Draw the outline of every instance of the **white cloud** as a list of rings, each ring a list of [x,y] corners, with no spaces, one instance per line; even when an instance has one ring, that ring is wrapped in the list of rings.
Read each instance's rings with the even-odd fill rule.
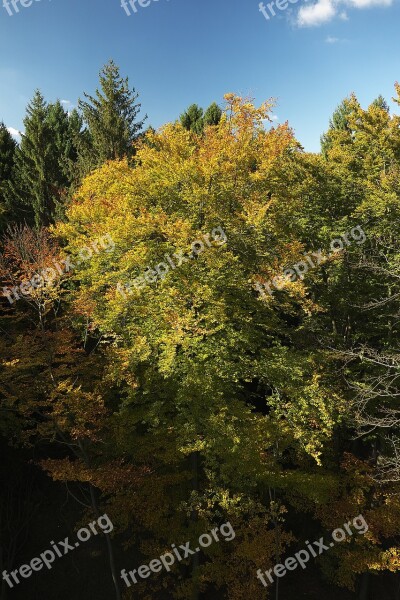
[[[393,0],[346,0],[348,5],[353,7],[362,9],[363,8],[367,8],[375,6],[391,6],[393,2],[391,1]]]
[[[67,113],[69,117],[72,113],[72,109],[76,108],[75,107],[70,100],[66,100],[64,99],[59,102],[62,104]]]
[[[301,27],[316,26],[329,21],[336,15],[336,8],[331,0],[318,0],[316,4],[308,6],[301,7],[298,13],[298,25]]]
[[[7,127],[8,132],[12,135],[12,137],[16,139],[18,141],[20,141],[21,137],[21,132],[16,129],[12,127]]]
[[[345,9],[338,13],[340,5],[344,5],[351,8],[363,9],[373,7],[387,7],[393,5],[393,0],[317,0],[317,2],[311,5],[301,7],[298,12],[297,17],[297,22],[298,26],[302,27],[317,26],[330,21],[337,16],[342,20],[349,20]]]
[[[339,38],[334,37],[330,36],[328,36],[325,40],[326,43],[330,44],[334,44],[340,41]]]

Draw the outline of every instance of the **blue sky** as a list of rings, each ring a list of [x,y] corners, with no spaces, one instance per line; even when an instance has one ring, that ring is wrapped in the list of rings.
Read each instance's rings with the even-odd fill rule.
[[[140,7],[136,0],[137,13],[128,6],[130,17],[121,6],[121,0],[33,0],[32,5],[24,8],[20,3],[30,0],[17,0],[18,14],[9,3],[10,16],[0,0],[0,118],[13,130],[22,130],[26,104],[38,86],[48,102],[60,98],[75,106],[83,91],[93,93],[97,85],[99,69],[112,57],[139,93],[143,110],[149,117],[147,123],[156,127],[177,117],[193,101],[206,107],[214,100],[221,104],[224,93],[233,92],[254,97],[257,103],[271,97],[278,99],[275,114],[280,123],[287,119],[307,151],[319,151],[319,135],[325,130],[333,110],[344,97],[354,91],[363,105],[367,105],[380,93],[389,101],[394,94],[393,83],[400,78],[400,0],[300,0],[266,19],[260,11],[258,0],[149,0],[148,7]]]

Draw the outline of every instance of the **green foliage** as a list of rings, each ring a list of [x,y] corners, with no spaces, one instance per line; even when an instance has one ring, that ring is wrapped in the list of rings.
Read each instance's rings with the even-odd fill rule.
[[[12,178],[15,154],[17,145],[4,124],[5,123],[0,123],[0,226],[3,231],[10,212],[10,206],[8,206],[6,196],[6,190],[8,183]]]
[[[195,104],[190,105],[186,111],[180,116],[180,124],[186,129],[199,135],[203,133],[205,126],[218,125],[222,115],[222,111],[214,101],[207,109],[204,113],[202,108]]]
[[[14,174],[8,189],[7,196],[9,203],[14,206],[25,206],[25,221],[34,222],[37,227],[50,224],[58,217],[62,217],[69,187],[73,180],[73,170],[70,165],[77,159],[76,139],[80,132],[81,122],[75,110],[70,117],[59,101],[53,104],[47,104],[38,89],[27,108],[27,114],[24,120],[25,131],[22,135],[21,144],[16,150]]]
[[[138,96],[134,88],[130,90],[128,78],[123,79],[120,75],[118,66],[111,60],[104,66],[99,75],[101,89],[97,89],[95,97],[84,92],[85,100],[79,100],[79,107],[82,112],[83,119],[88,129],[88,134],[83,141],[79,150],[82,168],[85,173],[109,160],[120,159],[124,157],[131,158],[134,154],[134,142],[142,128],[144,120],[136,120],[142,106],[136,102]]]
[[[204,124],[205,126],[210,125],[218,125],[221,119],[222,113],[222,111],[218,105],[214,102],[206,109],[204,116]]]
[[[372,102],[372,106],[374,106],[383,110],[384,110],[389,113],[390,109],[389,110],[389,106],[381,94]]]
[[[188,130],[200,134],[202,133],[204,127],[203,116],[203,109],[196,104],[191,104],[188,108],[180,117],[180,121],[183,127]]]
[[[391,115],[382,96],[364,110],[354,95],[344,100],[332,117],[319,154],[304,153],[287,124],[265,129],[274,104],[270,100],[257,108],[250,100],[227,93],[223,113],[214,102],[206,111],[192,104],[177,122],[141,133],[136,117],[140,105],[112,62],[101,73],[101,92],[82,103],[83,121],[77,110],[67,115],[59,102],[47,105],[38,91],[29,107],[21,147],[17,148],[3,125],[0,129],[0,171],[5,189],[16,189],[35,214],[36,224],[57,221],[55,227],[36,230],[16,228],[9,233],[0,262],[2,277],[18,284],[68,251],[75,269],[0,314],[2,329],[0,386],[4,396],[2,433],[14,441],[38,445],[46,471],[57,481],[94,485],[117,522],[125,543],[150,560],[178,541],[192,539],[229,518],[237,534],[234,541],[205,549],[198,565],[178,564],[167,583],[154,578],[133,589],[143,597],[184,599],[201,593],[236,600],[270,597],[254,576],[258,568],[269,569],[282,560],[290,543],[303,548],[305,539],[316,539],[362,513],[370,526],[369,532],[338,545],[314,566],[335,584],[353,589],[360,573],[399,570],[397,533],[400,510],[399,416],[400,208],[400,116]],[[325,258],[300,277],[287,279],[271,296],[255,290],[319,249]],[[107,234],[116,244],[112,252],[99,251],[83,262],[80,253]],[[216,227],[225,232],[223,242],[211,236]],[[342,240],[343,250],[333,253],[331,241]],[[130,290],[121,294],[119,284],[130,283]],[[201,240],[202,248],[195,253],[192,242]],[[62,252],[50,235],[65,244]],[[61,457],[56,443],[69,450]],[[80,173],[91,170],[79,185]]]
[[[329,130],[321,136],[321,151],[325,157],[332,144],[332,140],[331,139],[334,132],[350,132],[350,116],[352,113],[353,107],[352,109],[351,99],[345,99],[335,110],[329,123]]]

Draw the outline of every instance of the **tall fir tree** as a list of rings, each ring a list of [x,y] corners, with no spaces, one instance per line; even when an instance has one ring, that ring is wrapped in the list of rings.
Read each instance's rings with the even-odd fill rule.
[[[8,187],[8,200],[12,205],[26,205],[24,220],[37,226],[48,225],[63,214],[69,188],[74,178],[72,164],[77,158],[77,139],[82,123],[77,113],[69,116],[58,100],[53,104],[47,104],[38,89],[27,108],[27,114],[24,120],[25,131],[22,135],[21,145],[16,151],[14,176]]]
[[[8,205],[6,194],[6,188],[13,175],[13,170],[15,154],[17,145],[3,122],[0,125],[0,227],[2,231],[6,225],[7,219],[12,211],[12,207]]]
[[[88,128],[88,133],[82,141],[80,148],[80,162],[81,170],[85,173],[109,160],[118,159],[125,157],[131,158],[134,154],[134,148],[133,143],[141,132],[146,116],[142,121],[137,119],[142,104],[136,102],[138,95],[134,88],[130,89],[128,78],[122,78],[118,67],[111,59],[99,73],[100,89],[96,89],[96,97],[84,93],[85,100],[79,100],[79,107],[82,112],[83,118]]]
[[[73,190],[80,182],[79,173],[76,168],[76,164],[78,159],[78,149],[80,145],[81,139],[85,139],[85,135],[82,130],[83,124],[83,119],[75,108],[69,113],[65,111],[58,99],[54,104],[49,104],[48,109],[48,120],[52,133],[53,167],[55,173],[58,173],[58,185],[67,194],[70,187],[73,186]]]
[[[49,223],[51,214],[54,209],[54,199],[50,189],[48,176],[51,162],[50,148],[51,144],[51,135],[47,120],[47,105],[40,91],[36,90],[32,101],[28,104],[26,116],[24,120],[25,131],[22,135],[21,144],[16,153],[15,177],[10,186],[10,200],[28,206],[29,215],[26,221],[31,222],[32,215],[36,226]]]

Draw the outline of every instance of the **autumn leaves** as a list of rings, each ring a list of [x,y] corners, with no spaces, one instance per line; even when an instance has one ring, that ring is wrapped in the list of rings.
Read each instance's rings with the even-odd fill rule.
[[[195,259],[208,248],[225,244],[227,240],[227,236],[221,227],[217,227],[212,230],[211,234],[209,233],[202,235],[202,239],[195,240],[191,245],[191,252],[187,255],[181,250],[173,254],[173,260],[169,254],[164,255],[166,261],[156,264],[153,270],[149,265],[145,270],[144,274],[132,280],[125,284],[118,282],[117,287],[118,294],[125,298],[132,293],[132,284],[136,289],[140,289],[148,283],[152,283],[160,279],[165,278],[170,269],[174,270],[191,259]]]
[[[25,296],[29,298],[36,293],[36,290],[52,287],[55,281],[67,273],[71,272],[78,266],[92,258],[93,253],[97,254],[103,250],[110,252],[114,249],[115,245],[110,235],[106,234],[100,238],[90,242],[90,246],[81,247],[78,252],[76,259],[68,255],[64,258],[59,260],[53,259],[44,266],[40,271],[33,274],[30,279],[25,279],[20,283],[11,287],[3,287],[2,293],[8,300],[12,304]],[[13,277],[9,271],[7,274],[7,269],[3,267],[3,271],[10,277]],[[34,270],[35,265],[31,263],[31,267]],[[63,263],[62,268],[59,262]],[[23,229],[22,234],[25,234]]]
[[[348,232],[339,237],[332,240],[330,246],[331,252],[328,256],[324,255],[320,248],[317,252],[305,253],[303,255],[304,259],[292,265],[292,268],[283,268],[283,275],[275,275],[272,279],[262,283],[256,282],[254,286],[262,297],[266,297],[264,289],[272,296],[274,292],[271,288],[271,285],[278,290],[282,290],[288,282],[295,282],[298,278],[303,279],[310,267],[315,268],[327,260],[333,255],[341,251],[352,243],[352,240],[357,242],[357,244],[362,244],[366,241],[366,236],[361,226],[357,225]],[[348,239],[351,235],[351,240]]]

